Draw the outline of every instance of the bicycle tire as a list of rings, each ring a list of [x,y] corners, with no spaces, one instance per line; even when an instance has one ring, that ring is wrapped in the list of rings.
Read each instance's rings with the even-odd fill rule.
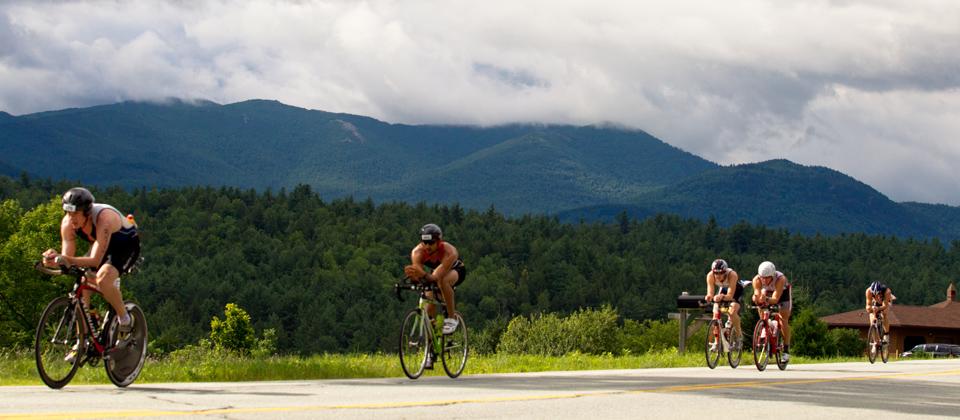
[[[82,336],[83,328],[80,322],[79,311],[71,299],[64,297],[58,297],[50,302],[45,308],[41,315],[35,335],[35,361],[41,380],[49,387],[53,389],[60,389],[69,383],[74,376],[86,351],[86,341]],[[75,343],[77,347],[76,353],[72,361],[64,360]]]
[[[110,346],[107,351],[109,355],[104,361],[104,367],[108,377],[112,383],[118,387],[125,387],[133,383],[139,375],[145,362],[148,340],[148,329],[144,313],[138,305],[129,301],[124,303],[127,311],[133,318],[134,323],[128,339],[121,343],[117,342],[116,335],[119,321],[117,317],[113,317],[108,336],[110,340]]]
[[[445,371],[450,378],[456,378],[461,375],[465,368],[469,354],[469,350],[467,328],[464,320],[460,312],[455,312],[455,318],[459,324],[452,334],[442,334],[441,360]]]
[[[753,353],[755,365],[759,371],[764,371],[766,368],[770,354],[770,347],[768,338],[761,335],[765,328],[762,320],[757,322],[754,330],[752,342]]]
[[[412,309],[407,312],[401,325],[398,347],[398,354],[402,370],[407,377],[411,379],[416,379],[422,375],[425,368],[426,358],[432,344],[431,333],[431,329],[429,325],[425,325],[425,321],[420,309]]]
[[[782,328],[778,328],[775,335],[776,335],[775,339],[776,347],[776,363],[779,369],[782,371],[786,369],[788,365],[788,361],[784,359],[785,341]]]
[[[705,342],[704,352],[708,368],[713,369],[718,365],[721,354],[723,350],[720,336],[722,329],[719,320],[714,319],[709,322]]]
[[[728,362],[731,368],[736,369],[739,365],[742,359],[742,351],[743,337],[742,333],[736,333],[732,326],[731,328],[727,329],[730,336],[729,342],[734,347],[727,354]]]
[[[880,338],[877,324],[873,323],[868,329],[867,340],[867,347],[866,351],[868,359],[871,364],[875,363],[879,349],[878,349],[881,338]]]
[[[883,335],[885,334],[881,334],[881,346],[880,353],[881,359],[883,363],[887,363],[889,358],[889,343],[883,341]]]

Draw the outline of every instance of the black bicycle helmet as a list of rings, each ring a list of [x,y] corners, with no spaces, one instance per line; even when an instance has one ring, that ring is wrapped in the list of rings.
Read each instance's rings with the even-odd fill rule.
[[[872,294],[877,295],[878,295],[883,292],[886,288],[882,283],[878,281],[875,281],[870,284],[869,289]]]
[[[421,227],[420,232],[420,241],[427,243],[432,243],[438,240],[442,237],[442,232],[441,228],[437,225],[432,223],[428,223]]]
[[[65,192],[62,198],[62,206],[64,211],[70,212],[81,211],[85,213],[89,212],[94,202],[94,197],[90,191],[85,188],[79,187],[75,187]]]

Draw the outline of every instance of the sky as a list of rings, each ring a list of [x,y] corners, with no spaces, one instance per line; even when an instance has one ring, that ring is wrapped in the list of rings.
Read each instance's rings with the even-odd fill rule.
[[[960,1],[734,0],[719,1],[565,0],[175,1],[36,1],[0,0],[0,110],[16,115],[131,100],[204,99],[224,104],[253,99],[273,99],[297,107],[370,116],[389,123],[495,125],[516,122],[617,125],[644,130],[670,144],[724,165],[784,158],[801,164],[831,167],[868,184],[895,200],[960,205],[960,143],[954,140],[960,129]]]

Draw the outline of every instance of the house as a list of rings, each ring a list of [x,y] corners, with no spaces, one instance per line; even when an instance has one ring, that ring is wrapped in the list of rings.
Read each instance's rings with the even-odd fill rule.
[[[946,300],[930,306],[913,306],[894,303],[887,313],[890,326],[890,353],[898,355],[906,349],[912,349],[916,344],[936,343],[960,344],[960,304],[957,300],[957,289],[952,282],[947,289]],[[824,316],[820,319],[828,324],[829,328],[854,328],[860,331],[861,337],[866,338],[869,317],[864,309]]]

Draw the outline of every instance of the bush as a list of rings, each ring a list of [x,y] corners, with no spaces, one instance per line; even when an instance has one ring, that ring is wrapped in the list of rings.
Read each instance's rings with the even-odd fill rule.
[[[625,320],[621,333],[621,347],[625,353],[641,354],[653,351],[661,351],[678,346],[679,322],[674,320],[645,320],[641,322],[634,320]],[[697,345],[688,339],[688,348]]]
[[[246,353],[250,352],[253,348],[255,343],[255,337],[254,332],[249,314],[244,310],[234,303],[228,303],[225,307],[225,317],[222,321],[215,315],[211,321],[211,326],[210,339],[215,348]]]
[[[830,334],[827,324],[819,319],[811,309],[803,309],[791,320],[790,325],[792,327],[791,350],[795,354],[804,356],[817,357],[833,356],[837,354],[838,350],[836,337]]]
[[[855,329],[843,328],[829,330],[830,339],[836,343],[837,355],[842,356],[861,356],[866,346],[866,342],[860,335],[859,331]]]
[[[500,340],[496,351],[513,354],[527,354],[560,356],[573,352],[588,354],[620,353],[618,319],[617,311],[608,305],[598,310],[581,309],[564,319],[555,314],[544,314],[534,315],[529,318],[521,316],[511,320]]]

